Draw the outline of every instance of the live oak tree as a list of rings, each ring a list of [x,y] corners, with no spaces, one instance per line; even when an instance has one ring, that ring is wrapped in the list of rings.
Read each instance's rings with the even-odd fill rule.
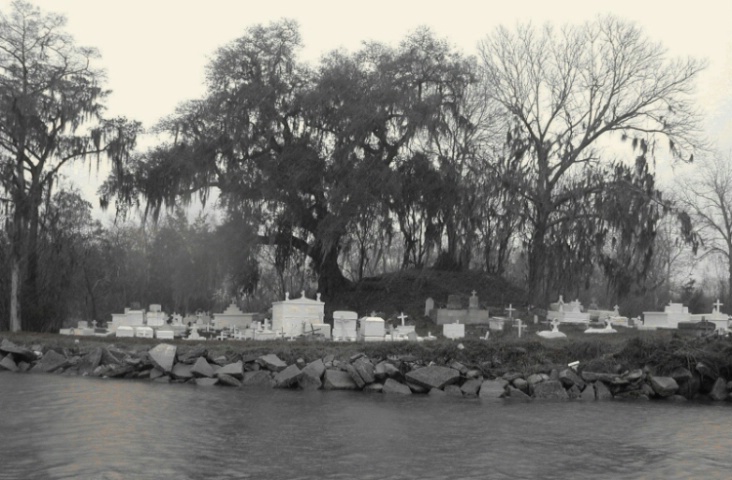
[[[50,197],[53,186],[63,167],[75,161],[104,154],[116,161],[121,161],[133,146],[139,126],[123,119],[103,120],[104,101],[109,92],[103,88],[104,72],[92,66],[99,56],[95,50],[78,46],[63,30],[66,18],[53,14],[44,14],[27,2],[15,1],[8,12],[0,12],[0,176],[2,180],[3,200],[8,212],[5,226],[11,241],[11,260],[10,329],[16,331],[21,329],[21,297],[32,301],[36,295],[38,266],[37,243],[39,232],[39,209],[44,199]]]
[[[387,203],[399,186],[394,179],[399,167],[411,154],[414,139],[436,121],[464,80],[459,57],[440,56],[445,50],[434,49],[423,30],[408,38],[396,49],[372,42],[353,54],[334,52],[325,56],[315,69],[297,60],[300,40],[297,24],[288,20],[248,29],[244,36],[217,50],[207,70],[207,92],[203,98],[184,104],[159,127],[172,138],[109,179],[103,193],[110,200],[114,195],[128,201],[141,194],[153,212],[214,188],[219,189],[221,203],[228,211],[249,218],[259,235],[259,241],[277,250],[277,260],[284,263],[292,251],[307,254],[318,277],[320,291],[326,296],[349,283],[340,269],[339,257],[348,233],[363,219],[364,210]]]
[[[527,203],[529,284],[530,296],[541,303],[546,302],[553,287],[548,282],[552,252],[549,248],[550,236],[561,233],[566,235],[568,222],[599,213],[588,210],[576,217],[569,205],[595,195],[602,186],[592,179],[603,179],[597,168],[612,159],[612,152],[607,147],[623,139],[632,143],[635,153],[651,163],[661,148],[680,159],[692,159],[699,120],[691,102],[693,81],[704,65],[695,59],[670,59],[664,49],[644,36],[638,27],[613,17],[602,17],[581,26],[568,26],[559,30],[522,25],[513,32],[501,27],[483,41],[480,48],[488,97],[503,111],[507,135],[506,143],[512,145],[516,156],[525,163],[527,176],[512,186]]]

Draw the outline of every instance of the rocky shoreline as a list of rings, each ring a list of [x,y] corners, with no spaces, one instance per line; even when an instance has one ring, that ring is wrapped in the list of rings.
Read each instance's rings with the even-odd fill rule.
[[[370,358],[363,352],[342,360],[331,353],[306,363],[301,357],[289,365],[275,354],[230,353],[214,357],[204,345],[180,347],[163,343],[146,350],[127,352],[110,345],[76,349],[35,346],[28,348],[3,339],[0,345],[0,371],[76,375],[110,378],[144,379],[165,383],[189,383],[202,386],[285,388],[307,390],[358,390],[377,393],[406,395],[423,394],[511,401],[558,400],[656,400],[679,401],[694,400],[721,401],[732,400],[732,384],[701,361],[691,368],[678,367],[667,375],[654,375],[651,368],[619,369],[614,373],[588,371],[582,368],[549,368],[530,374],[514,371],[498,372],[484,365],[466,365],[457,361],[440,364],[421,360],[413,355],[391,355],[386,358]]]

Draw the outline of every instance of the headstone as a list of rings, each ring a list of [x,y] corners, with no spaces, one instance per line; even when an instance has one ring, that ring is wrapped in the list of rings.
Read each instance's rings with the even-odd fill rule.
[[[205,340],[205,337],[201,337],[199,334],[197,327],[194,325],[192,326],[191,327],[191,331],[187,338],[185,339],[190,340]]]
[[[453,324],[447,324],[443,325],[443,335],[447,338],[451,339],[455,339],[464,338],[465,334],[465,324],[455,323]]]
[[[220,314],[214,314],[214,324],[216,329],[233,328],[245,329],[255,320],[256,314],[254,313],[243,313],[238,307],[234,301]]]
[[[475,290],[473,290],[471,295],[469,298],[469,309],[479,309],[479,299]]]
[[[452,310],[460,310],[464,307],[462,307],[462,303],[461,296],[459,295],[448,295],[448,298],[447,309]]]
[[[434,308],[434,300],[430,297],[428,297],[425,302],[425,316],[429,316],[432,311]]]

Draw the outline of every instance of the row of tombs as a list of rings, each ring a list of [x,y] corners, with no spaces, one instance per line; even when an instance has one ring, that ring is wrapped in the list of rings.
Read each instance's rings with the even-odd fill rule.
[[[233,301],[224,312],[210,316],[198,314],[184,318],[179,315],[166,315],[158,304],[150,305],[149,311],[127,308],[123,314],[113,314],[105,329],[98,327],[96,322],[79,322],[77,328],[61,329],[60,334],[172,339],[179,338],[198,340],[214,337],[218,339],[257,340],[291,339],[302,336],[320,337],[337,341],[422,341],[436,338],[429,333],[426,337],[418,336],[413,325],[405,325],[406,314],[399,315],[401,325],[393,327],[375,314],[359,317],[355,311],[334,311],[332,325],[324,320],[325,304],[317,293],[316,299],[308,299],[303,291],[301,297],[291,299],[287,293],[284,301],[272,303],[272,320],[264,319],[258,313],[243,313]],[[565,337],[557,330],[560,324],[583,324],[589,327],[592,319],[605,320],[605,329],[587,328],[586,333],[615,333],[613,326],[643,329],[678,329],[703,327],[715,331],[728,333],[730,318],[720,311],[721,303],[717,301],[711,314],[690,314],[682,304],[671,303],[661,312],[644,312],[642,321],[638,318],[629,319],[620,315],[617,305],[614,310],[584,309],[578,300],[566,304],[560,295],[558,302],[550,304],[546,317],[552,325],[552,331],[536,332],[547,339]],[[522,331],[521,321],[513,318],[514,308],[509,305],[506,316],[491,316],[486,308],[481,310],[476,292],[472,292],[467,309],[463,308],[458,296],[450,295],[445,308],[436,308],[433,300],[429,297],[425,304],[425,315],[441,326],[443,336],[452,339],[464,338],[466,324],[480,324],[489,326],[489,330],[500,331],[508,324],[518,327],[518,336]]]

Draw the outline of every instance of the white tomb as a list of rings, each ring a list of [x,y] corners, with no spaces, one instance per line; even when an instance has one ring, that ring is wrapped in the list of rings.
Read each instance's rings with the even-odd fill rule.
[[[691,322],[691,316],[688,311],[688,307],[683,306],[681,303],[671,303],[665,307],[663,312],[643,312],[644,321],[643,325],[643,329],[651,329],[664,328],[677,329],[679,322]]]
[[[331,325],[326,323],[313,323],[309,324],[304,324],[303,328],[305,334],[312,335],[320,335],[327,339],[331,339]]]
[[[384,341],[385,335],[385,323],[383,319],[378,317],[364,317],[360,319],[359,340],[367,342],[376,341]]]
[[[560,296],[558,302],[550,305],[550,309],[547,313],[547,318],[550,322],[556,320],[561,323],[580,324],[586,324],[590,322],[590,314],[582,311],[582,306],[578,299],[569,303],[564,303],[562,295]]]
[[[170,339],[170,340],[174,339],[175,333],[173,329],[166,328],[156,329],[155,334],[156,338],[161,339]]]
[[[206,340],[206,338],[200,336],[197,328],[194,324],[191,328],[191,332],[190,333],[186,339],[189,340]]]
[[[540,331],[536,333],[543,338],[550,339],[566,338],[567,336],[566,334],[558,330],[559,322],[555,320],[551,322],[552,327],[552,331]]]
[[[162,310],[160,304],[151,304],[148,311],[146,315],[146,324],[151,327],[160,327],[165,325],[167,319],[165,314]]]
[[[318,292],[316,300],[306,298],[304,290],[300,298],[294,299],[289,299],[289,293],[286,293],[286,297],[284,301],[272,303],[272,330],[275,332],[283,332],[286,337],[295,337],[303,334],[303,324],[322,324],[324,316],[324,302],[320,301],[320,295]]]
[[[455,339],[464,338],[465,334],[465,324],[455,323],[450,324],[443,324],[443,335],[447,338],[451,339]]]
[[[358,317],[357,312],[351,311],[334,311],[333,314],[334,323],[333,328],[333,339],[339,341],[354,341],[358,338],[357,329],[357,321]]]
[[[134,327],[130,326],[122,325],[118,327],[117,328],[115,333],[117,337],[133,337],[135,336],[135,332]]]
[[[245,329],[254,322],[255,313],[243,313],[233,301],[232,302],[223,313],[218,314],[214,314],[214,324],[216,329],[219,330],[225,328],[232,328]]]
[[[154,331],[151,327],[145,326],[137,326],[139,327],[134,327],[135,335],[136,337],[141,338],[154,338]]]

